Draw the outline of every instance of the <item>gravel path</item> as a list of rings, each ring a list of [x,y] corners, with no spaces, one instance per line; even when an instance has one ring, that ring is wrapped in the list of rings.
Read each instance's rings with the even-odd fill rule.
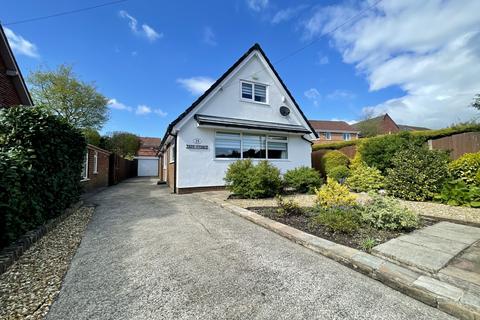
[[[43,319],[45,316],[59,291],[64,276],[80,242],[85,228],[93,213],[94,208],[88,207],[82,207],[61,222],[26,251],[4,274],[0,275],[0,319]]]
[[[451,206],[438,203],[428,202],[419,202],[400,200],[398,200],[408,208],[421,215],[425,215],[448,219],[459,220],[469,222],[480,223],[480,209],[456,206]],[[244,208],[253,207],[272,206],[276,206],[276,201],[272,197],[267,199],[229,199],[228,202]],[[315,195],[292,195],[290,196],[285,196],[286,199],[295,199],[301,206],[310,207],[314,205]],[[362,193],[364,194],[357,194],[360,201],[365,200],[369,195]],[[222,194],[226,200],[230,193],[226,191],[218,191],[217,194]]]

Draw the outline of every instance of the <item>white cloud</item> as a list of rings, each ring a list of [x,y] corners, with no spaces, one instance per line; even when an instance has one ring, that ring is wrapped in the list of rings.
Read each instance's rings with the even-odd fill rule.
[[[296,7],[291,7],[277,11],[273,17],[271,21],[272,24],[277,24],[279,23],[288,21],[295,17],[302,11],[308,7],[304,5],[301,5]]]
[[[152,112],[151,108],[145,105],[138,105],[135,112],[138,115],[143,115],[148,114]]]
[[[247,6],[252,10],[258,12],[264,9],[268,6],[269,0],[246,0]]]
[[[316,63],[319,65],[325,65],[329,63],[329,57],[319,52],[318,54],[317,52],[317,59]]]
[[[123,110],[130,111],[134,110],[131,107],[124,104],[120,102],[114,98],[112,98],[108,100],[107,104],[110,108],[118,110]]]
[[[357,122],[359,121],[357,120],[352,120],[342,119],[336,118],[332,118],[331,121],[343,121],[351,125]]]
[[[153,110],[154,113],[161,117],[165,117],[169,114],[168,113],[163,111],[164,110],[158,109]]]
[[[212,28],[208,26],[204,28],[203,35],[203,42],[207,44],[212,46],[216,46],[217,45],[215,33],[214,33]]]
[[[36,45],[19,35],[15,34],[11,29],[5,27],[4,30],[10,46],[14,52],[18,54],[22,54],[30,57],[37,58],[39,57],[38,51]]]
[[[146,37],[148,40],[152,42],[158,39],[163,37],[163,33],[159,33],[147,24],[142,24],[141,29],[138,28],[138,20],[127,12],[128,11],[122,10],[120,11],[119,12],[119,16],[124,19],[127,19],[130,28],[133,33],[139,35]]]
[[[355,98],[356,96],[354,93],[347,90],[346,90],[337,89],[332,92],[326,95],[326,98],[332,100],[350,100]]]
[[[480,1],[433,0],[429,1],[405,0],[406,1],[384,0],[376,9],[368,11],[357,22],[344,26],[331,35],[334,45],[341,53],[345,62],[355,65],[360,74],[365,75],[372,92],[396,85],[405,91],[405,95],[370,106],[377,113],[388,112],[396,122],[435,128],[446,126],[454,122],[469,120],[475,115],[475,110],[468,107],[474,95],[480,90],[480,21]],[[358,5],[333,6],[315,9],[310,18],[304,22],[304,38],[317,37],[372,4],[371,0]]]
[[[181,84],[182,86],[190,92],[195,95],[198,95],[204,93],[214,82],[214,80],[208,77],[192,77],[190,78],[183,78],[177,79],[177,83]]]
[[[310,88],[304,92],[305,97],[312,101],[315,106],[318,106],[321,96],[319,92],[316,88]]]

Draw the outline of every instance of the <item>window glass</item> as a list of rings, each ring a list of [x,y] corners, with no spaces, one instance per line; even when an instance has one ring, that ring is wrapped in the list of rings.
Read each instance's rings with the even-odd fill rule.
[[[216,158],[241,158],[241,137],[239,133],[233,133],[217,132],[215,140],[215,154]]]
[[[241,84],[242,86],[242,98],[247,99],[252,99],[253,85],[249,83],[242,82]]]
[[[254,100],[258,102],[266,103],[266,90],[267,90],[265,85],[257,84],[255,84],[254,87]]]
[[[94,173],[98,173],[98,153],[99,152],[95,151],[94,156],[94,167],[93,171]]]
[[[268,139],[268,158],[271,159],[287,159],[288,157],[288,150],[287,137],[277,136],[269,136]]]
[[[324,138],[327,140],[331,140],[331,133],[329,132],[324,132]]]
[[[243,158],[261,158],[266,159],[266,137],[261,135],[244,134],[242,139],[243,145]]]
[[[351,137],[350,133],[344,133],[343,135],[343,139],[347,141],[350,140],[351,140]]]
[[[88,178],[88,149],[86,153],[85,152],[84,160],[82,166],[82,176],[81,178],[85,180],[86,179]]]

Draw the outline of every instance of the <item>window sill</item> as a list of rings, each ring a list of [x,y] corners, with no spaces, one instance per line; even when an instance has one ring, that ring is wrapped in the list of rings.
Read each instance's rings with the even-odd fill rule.
[[[97,175],[99,173],[97,172],[93,172],[94,175]]]
[[[232,161],[245,160],[249,159],[253,161],[263,161],[261,160],[273,161],[288,162],[291,160],[287,159],[274,159],[256,158],[219,158],[215,158],[212,160],[217,161]]]
[[[79,181],[81,182],[85,182],[91,180],[89,178],[85,178],[81,180]]]
[[[249,103],[256,104],[264,106],[266,106],[270,107],[270,104],[268,103],[260,102],[253,100],[252,100],[241,98],[240,101],[243,102]]]

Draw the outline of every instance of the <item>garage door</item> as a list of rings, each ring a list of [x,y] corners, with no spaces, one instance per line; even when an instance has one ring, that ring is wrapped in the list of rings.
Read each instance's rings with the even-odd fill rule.
[[[158,159],[138,159],[138,176],[158,176]]]

